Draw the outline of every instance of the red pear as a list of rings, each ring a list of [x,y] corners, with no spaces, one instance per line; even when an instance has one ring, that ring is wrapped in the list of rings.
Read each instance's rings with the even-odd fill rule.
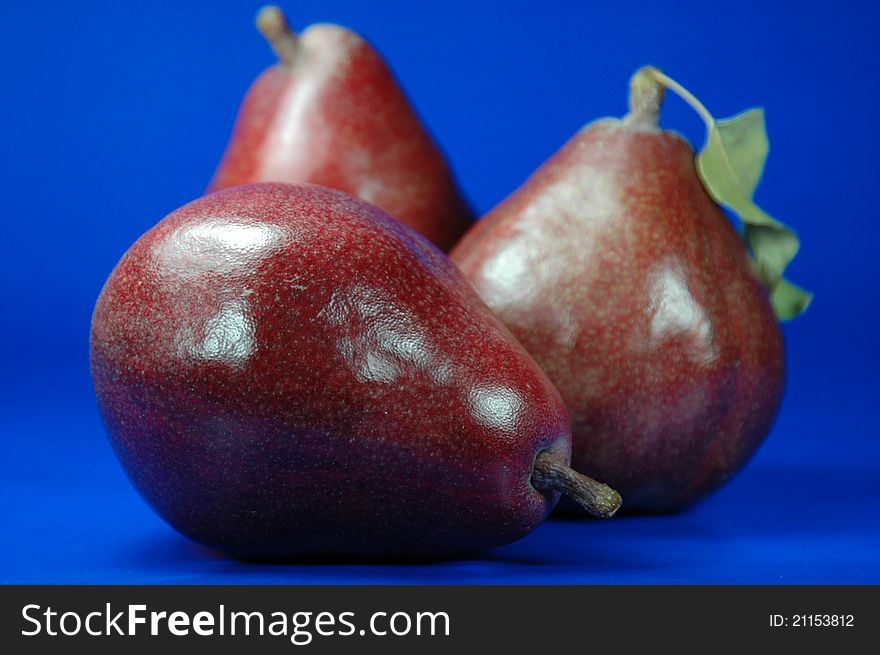
[[[451,255],[482,296],[544,369],[566,402],[573,428],[572,467],[607,481],[622,493],[628,509],[663,512],[684,508],[720,485],[743,465],[771,428],[782,395],[784,376],[783,344],[780,327],[742,241],[721,208],[709,197],[695,169],[695,152],[681,136],[658,128],[657,119],[663,88],[634,80],[630,114],[621,120],[603,119],[586,126],[467,234]]]
[[[170,214],[136,242],[112,272],[97,301],[91,330],[91,368],[99,407],[115,451],[135,486],[156,511],[183,534],[221,551],[249,558],[331,557],[425,558],[496,547],[525,535],[549,513],[562,491],[580,497],[596,514],[612,515],[620,500],[613,491],[569,470],[570,429],[562,400],[545,375],[438,249],[376,208],[349,195],[312,185],[257,184],[231,188],[203,197]]]
[[[279,56],[279,63],[260,74],[245,96],[228,146],[208,191],[255,182],[316,183],[353,194],[377,206],[448,251],[474,219],[445,160],[381,57],[361,36],[341,26],[326,24],[313,25],[297,36],[289,30],[282,12],[275,7],[266,7],[258,15],[258,26]]]

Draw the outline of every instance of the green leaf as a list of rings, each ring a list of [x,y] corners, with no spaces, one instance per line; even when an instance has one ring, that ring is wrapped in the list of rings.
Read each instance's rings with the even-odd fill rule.
[[[805,310],[812,298],[811,294],[784,279],[783,273],[799,249],[798,237],[791,228],[770,216],[754,203],[753,195],[761,178],[769,149],[763,110],[759,108],[751,109],[729,119],[715,120],[701,107],[707,126],[707,141],[696,159],[697,171],[708,193],[715,201],[736,213],[743,225],[743,235],[754,259],[757,272],[768,291],[777,317],[782,320],[794,318]]]
[[[754,191],[761,178],[769,149],[769,144],[766,133],[763,108],[752,108],[730,119],[714,120],[708,128],[707,142],[697,161],[702,162],[703,170],[717,170],[725,175],[714,181],[725,194],[742,195],[741,199],[750,202]]]
[[[772,306],[777,317],[781,320],[789,320],[798,316],[806,310],[813,298],[813,294],[806,291],[794,285],[783,278],[770,293],[770,298]]]

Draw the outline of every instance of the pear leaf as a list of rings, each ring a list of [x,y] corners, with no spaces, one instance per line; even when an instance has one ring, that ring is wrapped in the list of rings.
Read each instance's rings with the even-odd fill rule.
[[[813,295],[782,278],[770,293],[771,304],[776,315],[781,320],[789,320],[798,316],[806,310],[812,300]]]
[[[763,108],[752,108],[729,119],[715,120],[709,128],[707,143],[700,155],[704,171],[718,169],[726,175],[713,181],[719,188],[719,192],[727,196],[742,196],[744,200],[749,201],[761,178],[769,149],[769,144],[765,128]]]
[[[784,271],[799,250],[799,239],[791,228],[773,218],[754,203],[753,195],[761,178],[769,149],[763,109],[753,108],[729,119],[715,120],[706,111],[707,139],[696,160],[697,171],[708,193],[715,201],[736,213],[743,226],[743,237],[752,255],[758,275],[768,290],[777,317],[782,320],[794,318],[805,310],[813,296],[783,278]]]

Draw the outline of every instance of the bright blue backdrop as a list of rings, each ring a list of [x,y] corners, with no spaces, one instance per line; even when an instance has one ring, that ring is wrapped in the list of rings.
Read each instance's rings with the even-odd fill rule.
[[[880,231],[877,203],[879,19],[871,2],[830,2],[481,2],[453,0],[438,3],[299,0],[285,5],[296,28],[321,20],[346,24],[376,42],[447,154],[475,207],[483,213],[510,192],[585,121],[624,112],[628,76],[640,65],[654,62],[698,94],[719,117],[759,103],[766,107],[772,150],[757,201],[799,230],[804,245],[790,276],[817,293],[808,315],[785,327],[790,361],[789,383],[780,418],[766,443],[742,475],[687,514],[660,518],[623,518],[601,523],[550,521],[520,542],[477,557],[426,566],[270,566],[243,564],[213,555],[176,534],[149,510],[126,480],[107,443],[94,403],[87,367],[89,314],[103,281],[125,248],[166,213],[201,194],[219,157],[244,90],[273,57],[251,25],[259,2],[3,2],[0,8],[2,138],[0,142],[0,201],[5,249],[0,259],[3,355],[0,364],[0,582],[53,583],[321,582],[628,583],[880,583],[880,444],[878,440],[877,241]],[[703,128],[682,102],[669,99],[663,122],[700,142]]]

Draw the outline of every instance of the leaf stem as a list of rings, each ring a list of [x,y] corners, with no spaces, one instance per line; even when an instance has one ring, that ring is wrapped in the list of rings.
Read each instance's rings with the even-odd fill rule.
[[[697,112],[706,125],[707,132],[716,121],[708,110],[695,96],[679,83],[656,68],[648,66],[642,69],[649,73],[654,79],[668,89],[673,91]]]

